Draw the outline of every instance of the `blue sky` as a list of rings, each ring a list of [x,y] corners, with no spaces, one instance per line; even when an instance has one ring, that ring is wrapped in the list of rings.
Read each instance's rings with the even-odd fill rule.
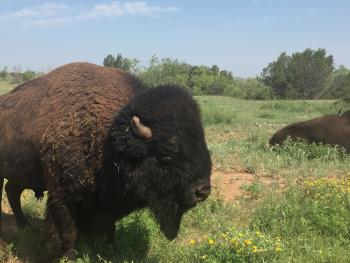
[[[325,48],[329,54],[333,54],[336,65],[344,65],[350,68],[350,1],[346,0],[307,0],[278,0],[221,0],[216,1],[196,0],[169,0],[113,1],[71,0],[67,1],[0,0],[0,68],[7,66],[12,67],[19,65],[24,69],[28,68],[36,70],[45,71],[73,61],[88,61],[100,65],[106,55],[119,53],[127,57],[135,57],[146,63],[152,56],[176,58],[192,64],[217,65],[222,69],[230,70],[236,76],[244,77],[256,75],[283,51],[290,53],[310,48]]]

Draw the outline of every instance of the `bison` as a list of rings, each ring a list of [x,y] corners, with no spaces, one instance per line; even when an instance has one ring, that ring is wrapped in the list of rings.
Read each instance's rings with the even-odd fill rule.
[[[48,249],[56,256],[72,256],[74,245],[80,234],[89,232],[110,236],[114,235],[115,221],[138,209],[147,207],[152,211],[162,231],[168,239],[173,239],[177,236],[182,216],[186,211],[207,198],[210,192],[211,159],[206,143],[198,105],[189,93],[179,87],[171,86],[163,86],[151,89],[145,89],[141,82],[131,74],[117,69],[107,68],[87,63],[73,63],[61,67],[45,75],[17,87],[11,93],[0,96],[0,143],[1,185],[6,177],[8,181],[5,189],[19,227],[25,227],[29,223],[22,212],[20,204],[20,194],[25,189],[32,189],[38,197],[43,196],[43,191],[48,190],[45,223]]]
[[[294,123],[287,126],[276,132],[272,137],[269,142],[270,145],[282,145],[285,140],[289,137],[292,139],[300,139],[305,140],[308,144],[315,143],[321,143],[330,145],[334,146],[337,145],[343,147],[350,154],[350,111],[343,112],[345,113],[334,115],[327,115],[306,121]]]

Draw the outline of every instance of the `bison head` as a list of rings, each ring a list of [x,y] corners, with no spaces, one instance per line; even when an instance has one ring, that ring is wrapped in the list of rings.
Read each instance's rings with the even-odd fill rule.
[[[269,143],[270,146],[281,145],[285,142],[284,141],[291,135],[287,134],[284,130],[280,130],[277,132],[270,138]]]
[[[158,87],[149,90],[132,99],[118,114],[114,120],[109,135],[108,147],[111,149],[110,154],[118,172],[115,171],[118,184],[125,186],[125,195],[150,208],[160,225],[162,231],[169,240],[177,236],[182,216],[186,211],[208,197],[211,187],[210,183],[211,163],[210,155],[206,144],[198,106],[190,94],[178,87]]]

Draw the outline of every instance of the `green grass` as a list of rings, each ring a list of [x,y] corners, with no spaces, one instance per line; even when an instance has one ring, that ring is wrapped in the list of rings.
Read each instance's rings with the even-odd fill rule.
[[[225,202],[214,194],[205,202],[192,209],[184,216],[178,238],[169,243],[160,232],[158,227],[148,210],[137,211],[116,224],[117,231],[114,244],[109,244],[102,240],[83,237],[77,244],[77,262],[347,262],[350,257],[350,215],[343,188],[326,184],[317,188],[311,188],[312,182],[326,178],[346,178],[350,176],[350,157],[337,149],[322,145],[306,145],[300,142],[289,142],[282,147],[270,149],[267,144],[268,140],[277,129],[292,122],[306,120],[320,115],[337,113],[340,108],[350,109],[349,105],[341,104],[334,101],[247,101],[224,97],[201,96],[196,98],[201,107],[208,145],[212,155],[214,166],[214,174],[242,172],[250,173],[260,179],[279,178],[285,182],[286,188],[282,190],[271,185],[265,185],[257,179],[240,187],[252,198],[229,202]],[[31,216],[39,219],[35,226],[19,232],[14,243],[0,254],[0,258],[5,258],[7,254],[17,254],[20,258],[29,257],[29,262],[45,260],[44,241],[31,242],[31,240],[41,240],[42,220],[44,216],[44,202],[36,203],[32,195],[26,194],[24,205],[25,212]],[[261,239],[256,233],[261,233],[266,239]],[[327,196],[326,200],[321,196]]]
[[[0,80],[0,95],[7,93],[12,90],[15,86],[16,85],[12,84],[8,81]]]

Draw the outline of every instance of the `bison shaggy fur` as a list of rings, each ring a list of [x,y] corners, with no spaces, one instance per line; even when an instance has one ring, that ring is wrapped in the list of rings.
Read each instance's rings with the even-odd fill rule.
[[[210,192],[211,159],[206,144],[198,106],[189,93],[177,87],[166,86],[145,90],[142,85],[133,75],[117,69],[107,68],[85,63],[73,63],[61,67],[48,74],[15,88],[12,92],[0,97],[0,144],[1,182],[7,177],[6,192],[20,228],[28,224],[20,206],[20,193],[27,188],[32,189],[38,197],[42,196],[43,191],[48,190],[45,224],[48,249],[58,255],[72,255],[74,245],[80,233],[102,234],[113,238],[115,221],[137,209],[148,207],[152,211],[162,231],[169,240],[175,238],[178,232],[182,215],[197,203],[206,199]]]
[[[315,143],[319,144],[320,143],[329,145],[334,146],[340,146],[344,148],[350,154],[350,111],[347,111],[340,115],[327,115],[309,120],[301,122],[294,123],[287,126],[276,132],[272,137],[269,142],[270,145],[282,145],[285,140],[289,137],[293,140],[296,139],[300,139],[304,140],[307,144]]]

